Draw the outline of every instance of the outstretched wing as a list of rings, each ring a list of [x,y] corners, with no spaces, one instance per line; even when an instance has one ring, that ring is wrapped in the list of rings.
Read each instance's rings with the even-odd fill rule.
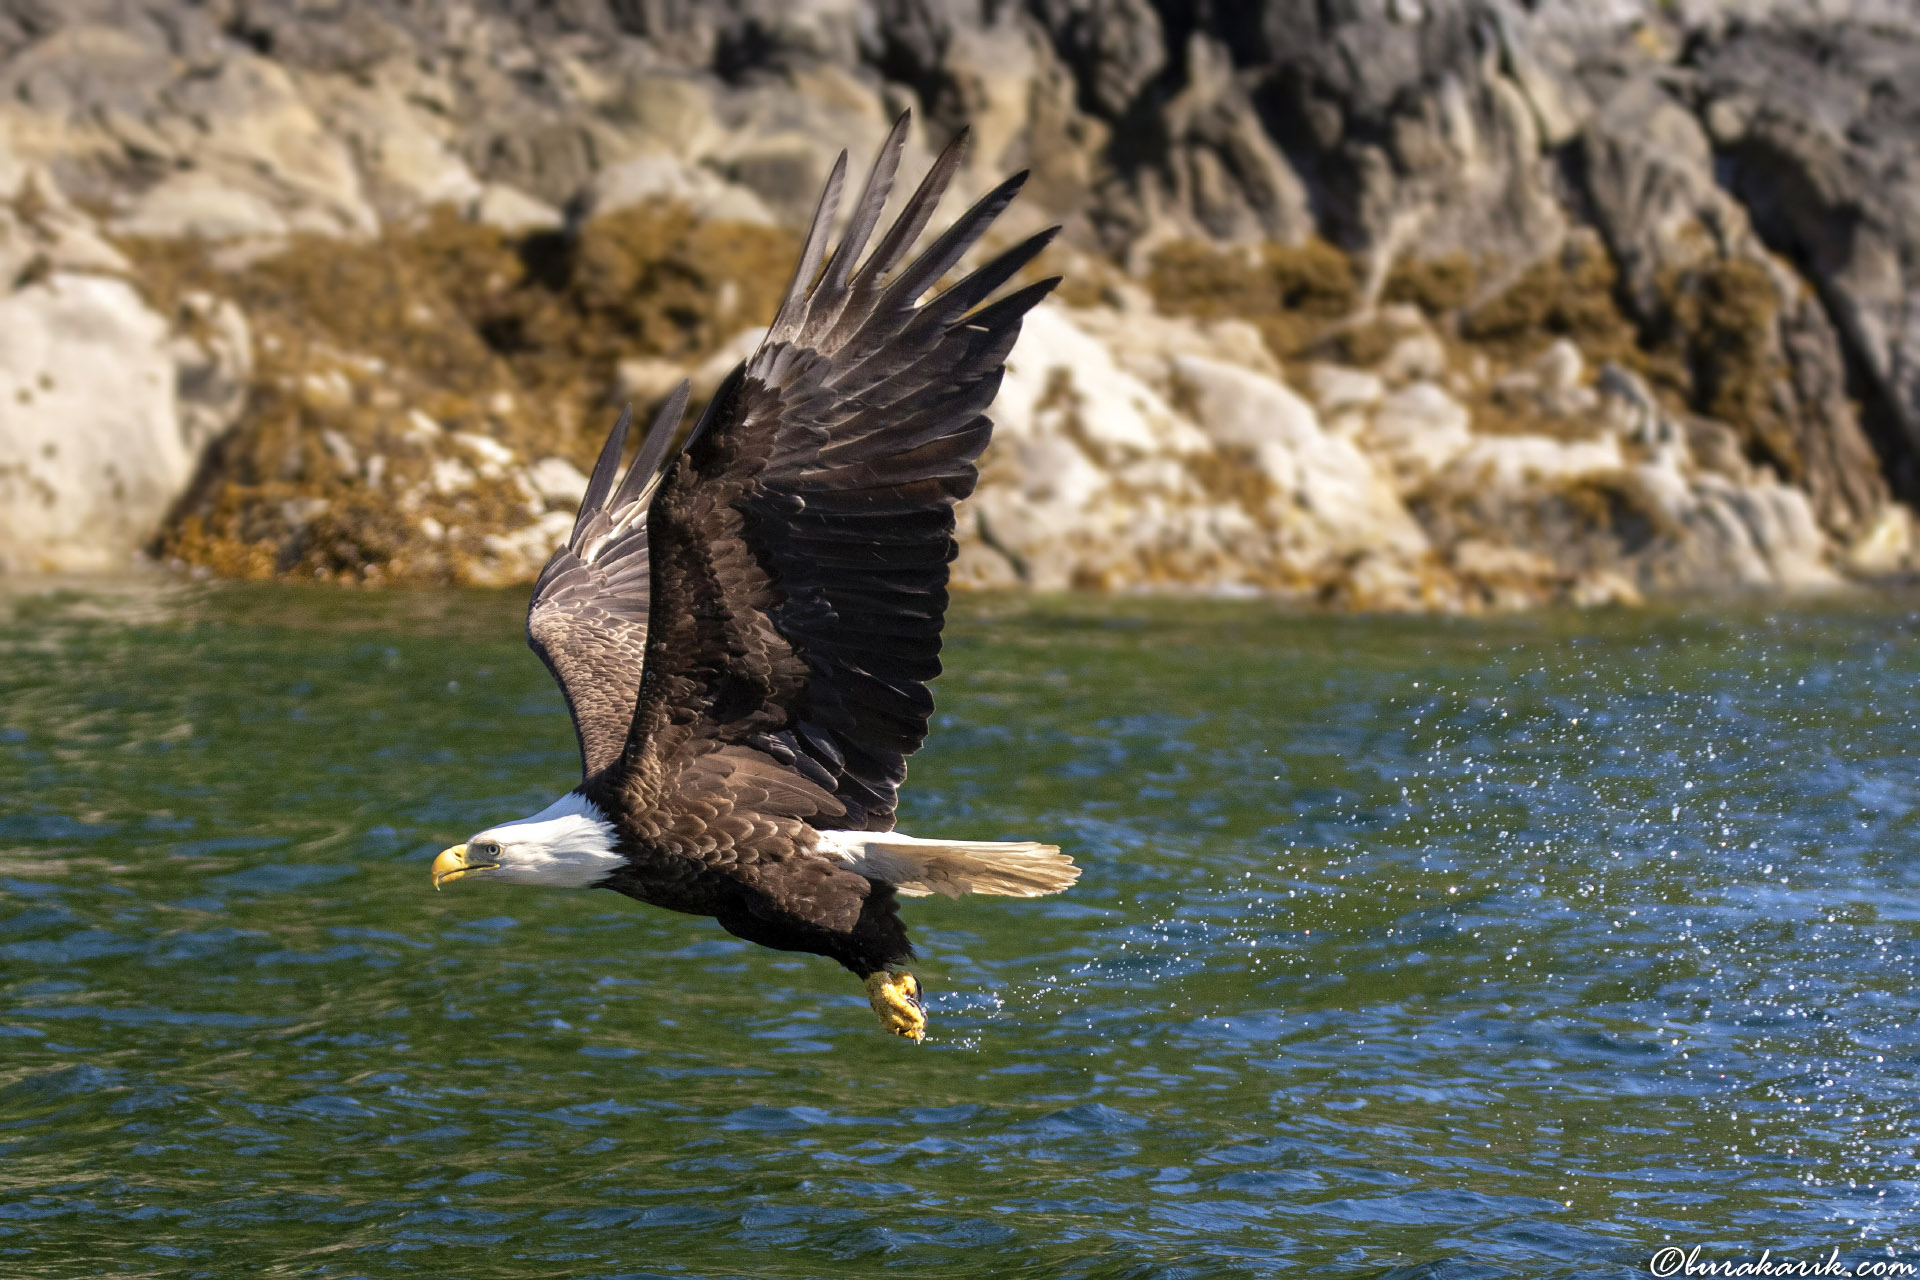
[[[663,405],[617,492],[615,482],[631,423],[631,406],[622,412],[597,461],[569,540],[555,552],[536,581],[527,619],[528,643],[559,683],[567,702],[579,743],[584,778],[592,778],[621,756],[632,720],[645,658],[650,596],[650,559],[646,516],[687,404],[690,387],[684,381]]]
[[[1048,244],[1052,230],[1033,237],[921,303],[1011,200],[1026,178],[1018,174],[992,191],[902,268],[959,163],[963,137],[948,147],[865,262],[858,261],[878,223],[906,135],[903,116],[884,146],[837,250],[828,259],[827,240],[845,175],[844,152],[829,178],[792,283],[763,344],[721,387],[665,477],[648,518],[654,589],[645,676],[633,725],[632,766],[624,782],[632,812],[651,812],[708,860],[743,844],[758,823],[891,830],[906,759],[923,743],[932,709],[957,502],[971,492],[992,425],[986,416],[1023,317],[1058,281],[1048,280],[987,300]]]

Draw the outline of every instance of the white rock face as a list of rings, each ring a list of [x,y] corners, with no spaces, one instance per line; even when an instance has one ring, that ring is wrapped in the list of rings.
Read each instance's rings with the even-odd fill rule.
[[[175,396],[179,371],[169,327],[126,282],[106,277],[60,273],[0,299],[0,422],[0,568],[9,571],[102,571],[124,568],[192,477],[205,424],[184,422]]]
[[[192,479],[204,449],[236,421],[246,404],[253,345],[245,317],[233,302],[195,291],[182,297],[177,317],[158,315],[124,277],[131,265],[63,195],[47,173],[14,162],[0,147],[0,202],[0,247],[0,571],[106,571],[124,568],[157,531],[161,520]]]
[[[1910,562],[1920,538],[1916,538],[1916,518],[1904,507],[1889,504],[1846,551],[1846,564],[1851,572],[1867,577],[1876,577],[1897,574]]]
[[[1469,413],[1434,382],[1417,381],[1394,392],[1381,403],[1363,440],[1369,452],[1382,460],[1397,489],[1403,496],[1420,488],[1446,468],[1472,442]]]
[[[962,513],[963,551],[955,578],[973,585],[1148,587],[1319,593],[1348,577],[1353,556],[1375,562],[1358,590],[1372,606],[1402,608],[1417,605],[1428,550],[1425,537],[1371,464],[1351,443],[1325,434],[1312,408],[1273,374],[1197,353],[1208,345],[1193,326],[1158,318],[1156,326],[1115,325],[1112,316],[1044,304],[1029,317],[994,410],[997,437],[984,460],[981,487]],[[1141,335],[1158,329],[1158,356]]]
[[[1179,384],[1193,396],[1196,423],[1215,445],[1256,450],[1268,447],[1292,454],[1311,447],[1320,437],[1319,423],[1311,406],[1278,380],[1202,356],[1182,354],[1172,357],[1172,371]]]
[[[996,403],[998,429],[1021,441],[1070,432],[1089,451],[1116,462],[1163,452],[1187,454],[1209,451],[1209,439],[1139,378],[1120,368],[1111,350],[1072,321],[1065,308],[1044,303],[1028,316],[1019,342],[1007,362],[1007,373]]]
[[[643,406],[663,400],[681,380],[688,376],[688,371],[680,362],[654,357],[637,357],[619,361],[617,365],[612,399],[617,403],[631,403]]]
[[[1150,296],[1142,289],[1123,283],[1110,289],[1119,305],[1072,311],[1073,325],[1106,348],[1120,367],[1151,383],[1165,380],[1168,358],[1180,355],[1200,356],[1278,378],[1282,370],[1256,327],[1242,320],[1224,319],[1204,321],[1164,316],[1155,311]]]
[[[291,226],[272,201],[260,194],[227,183],[210,173],[190,171],[172,175],[134,199],[113,221],[112,230],[119,235],[160,239],[186,237],[216,240],[244,238],[275,238],[287,235]]]
[[[1740,460],[1702,463],[1688,441],[1718,441],[1727,429],[1673,421],[1633,375],[1611,369],[1594,391],[1577,349],[1559,343],[1518,373],[1505,402],[1540,419],[1540,432],[1477,433],[1472,412],[1437,382],[1421,377],[1390,391],[1385,376],[1325,363],[1309,367],[1305,379],[1320,409],[1286,385],[1269,356],[1209,353],[1210,327],[1121,309],[1086,312],[1047,303],[1035,311],[1010,359],[978,492],[963,510],[960,584],[1269,591],[1338,599],[1357,607],[1388,609],[1513,608],[1560,598],[1588,606],[1725,586],[1803,590],[1833,586],[1839,554],[1803,492]],[[1905,524],[1888,524],[1856,553],[1860,564],[1901,564]]]
[[[1207,439],[1152,388],[1118,367],[1109,349],[1073,324],[1063,309],[1045,304],[1030,315],[996,403],[996,440],[983,464],[983,483],[967,514],[967,531],[1005,560],[997,572],[984,566],[982,556],[960,567],[981,585],[1009,575],[1042,590],[1148,581],[1158,565],[1201,552],[1211,535],[1201,511],[1204,493],[1179,460],[1209,450]]]
[[[1447,462],[1447,479],[1453,487],[1479,487],[1515,493],[1602,473],[1618,472],[1627,464],[1618,437],[1610,434],[1587,440],[1567,440],[1537,435],[1475,436]]]
[[[1832,566],[1836,550],[1820,527],[1805,493],[1765,476],[1745,485],[1714,473],[1689,474],[1669,456],[1635,467],[1631,473],[1660,505],[1662,513],[1681,534],[1664,554],[1654,557],[1645,576],[1653,587],[1675,591],[1699,583],[1716,583],[1756,589],[1774,587],[1802,591],[1835,587],[1841,581]]]
[[[1173,360],[1174,376],[1189,395],[1198,424],[1219,446],[1248,450],[1274,485],[1275,496],[1267,511],[1289,532],[1289,550],[1296,559],[1339,559],[1363,550],[1416,559],[1429,550],[1425,536],[1370,461],[1351,442],[1325,434],[1311,406],[1280,382],[1250,371],[1192,356],[1179,356]]]
[[[490,572],[477,572],[471,575],[473,581],[490,585],[506,585],[527,580],[535,576],[553,552],[571,533],[575,516],[568,512],[548,512],[530,524],[510,534],[489,534],[482,540],[492,562]]]
[[[1420,331],[1407,334],[1395,343],[1380,367],[1379,374],[1388,384],[1397,385],[1422,380],[1432,380],[1441,377],[1447,368],[1447,353],[1436,335],[1422,326]]]
[[[196,291],[183,296],[168,349],[175,366],[175,396],[182,438],[187,449],[195,458],[238,421],[246,407],[253,368],[252,337],[245,315],[234,302]]]
[[[1370,411],[1385,395],[1384,379],[1373,372],[1335,364],[1316,363],[1308,370],[1308,381],[1316,404],[1323,414],[1334,414],[1349,410]]]
[[[567,459],[556,457],[549,457],[540,460],[527,469],[529,482],[540,498],[549,503],[577,507],[584,496],[590,479]]]
[[[365,194],[383,214],[409,216],[439,203],[458,207],[481,206],[469,216],[499,215],[502,206],[518,214],[525,209],[511,197],[490,196],[496,184],[482,184],[459,153],[454,140],[459,118],[439,109],[437,85],[416,61],[396,57],[352,76],[297,74],[296,84],[328,131],[341,141],[359,169]]]

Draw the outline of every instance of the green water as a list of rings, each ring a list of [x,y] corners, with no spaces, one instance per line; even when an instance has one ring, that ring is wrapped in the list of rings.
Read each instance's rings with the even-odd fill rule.
[[[1065,898],[910,903],[935,1023],[923,1048],[879,1034],[856,983],[828,962],[768,952],[608,893],[427,885],[431,853],[483,825],[532,811],[572,784],[573,745],[558,695],[520,641],[516,594],[393,594],[140,584],[68,590],[14,585],[0,607],[0,1276],[867,1277],[905,1266],[939,1277],[1488,1276],[1631,1276],[1666,1241],[1724,1256],[1911,1253],[1920,1234],[1914,977],[1920,930],[1920,667],[1911,602],[1685,616],[1621,613],[1468,621],[1303,619],[1256,604],[964,601],[953,625],[935,738],[914,764],[902,825],[917,834],[1044,837],[1070,848],[1087,874]]]

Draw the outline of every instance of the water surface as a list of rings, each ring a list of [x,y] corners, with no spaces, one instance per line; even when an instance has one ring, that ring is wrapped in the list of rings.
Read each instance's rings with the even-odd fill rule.
[[[934,1028],[923,1048],[880,1035],[856,982],[826,961],[770,952],[611,894],[461,885],[433,894],[425,868],[435,850],[570,787],[574,748],[558,693],[520,642],[516,593],[408,594],[148,583],[66,590],[14,585],[0,604],[0,1276],[870,1277],[907,1265],[941,1277],[1630,1276],[1666,1241],[1724,1256],[1910,1253],[1917,1245],[1916,943],[1920,938],[1920,668],[1911,603],[1451,620],[1301,618],[1258,604],[964,600],[953,625],[935,738],[914,764],[902,824],[913,833],[1057,840],[1087,868],[1065,898],[910,903]]]

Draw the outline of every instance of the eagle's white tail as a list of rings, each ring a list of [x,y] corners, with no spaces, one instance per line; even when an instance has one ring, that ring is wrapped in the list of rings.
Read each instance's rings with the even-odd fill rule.
[[[868,878],[893,885],[903,896],[925,896],[936,892],[953,898],[969,892],[1031,898],[1059,892],[1074,883],[1081,871],[1058,847],[1034,842],[998,842],[921,839],[894,832],[831,830],[819,832],[819,848]]]

